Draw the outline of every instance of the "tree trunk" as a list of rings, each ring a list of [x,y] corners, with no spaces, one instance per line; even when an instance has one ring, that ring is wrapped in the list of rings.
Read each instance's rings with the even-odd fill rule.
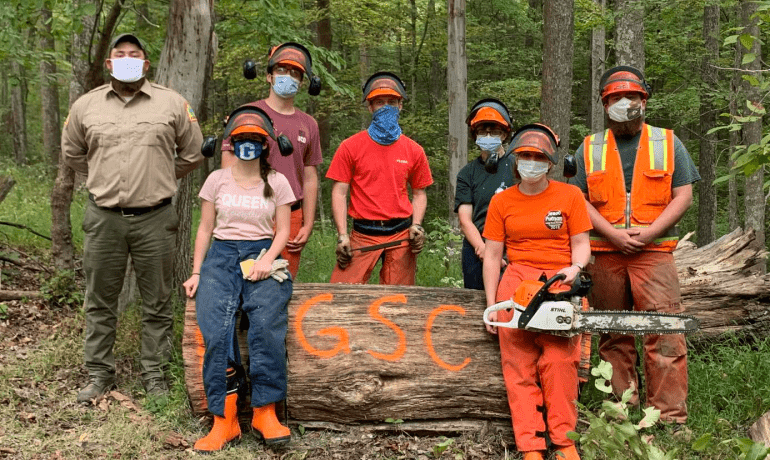
[[[317,0],[316,5],[318,9],[323,15],[317,23],[316,44],[328,50],[332,49],[332,34],[331,21],[329,13],[329,0]],[[324,110],[316,113],[315,117],[318,123],[322,152],[331,153],[330,134],[331,134],[330,117],[328,110]]]
[[[757,236],[757,241],[764,249],[765,245],[765,213],[766,199],[763,191],[764,179],[763,167],[760,167],[757,171],[746,179],[745,186],[745,227],[755,229]],[[754,60],[743,65],[744,74],[757,76],[761,69],[761,50],[758,20],[755,16],[757,9],[757,3],[752,0],[742,0],[740,20],[745,32],[754,37],[753,45],[749,51],[742,47],[743,57],[752,52],[755,56]],[[748,146],[761,143],[762,133],[762,119],[760,116],[757,121],[744,123],[743,128],[743,145]],[[745,89],[748,103],[758,108],[762,107],[762,95],[757,87],[744,80],[743,84]],[[747,111],[746,115],[757,115]]]
[[[40,61],[41,91],[43,150],[44,156],[51,163],[51,171],[55,171],[58,165],[59,153],[61,149],[60,143],[61,133],[60,126],[58,84],[56,78],[57,69],[55,57],[52,56],[55,51],[55,43],[52,33],[52,14],[48,6],[43,6],[40,11],[41,15],[40,19],[42,29],[40,35],[40,48],[45,53],[50,53],[50,55],[43,55]]]
[[[601,77],[605,70],[605,38],[606,34],[603,25],[592,29],[591,44],[591,87],[590,98],[591,102],[590,123],[591,133],[600,132],[604,130],[604,108],[600,98],[598,96],[601,92],[600,83]],[[593,0],[604,14],[606,4],[606,0]]]
[[[700,139],[699,171],[702,179],[698,184],[698,221],[697,242],[699,246],[704,246],[716,239],[717,200],[716,189],[713,183],[716,177],[716,152],[717,134],[707,134],[716,124],[716,108],[710,92],[702,91],[700,105]],[[718,88],[718,76],[715,64],[719,58],[719,17],[720,9],[718,3],[704,5],[703,15],[703,34],[705,49],[702,63],[701,76],[703,82],[707,88]]]
[[[635,67],[643,72],[645,67],[644,36],[644,4],[642,0],[616,0],[615,43],[616,65],[629,65]]]
[[[569,152],[571,119],[573,44],[574,20],[573,12],[574,8],[574,0],[548,0],[543,3],[543,57],[542,94],[540,113],[542,122],[551,127],[561,139],[561,146],[559,150],[559,157],[563,158]],[[563,180],[563,169],[558,167],[553,170],[553,177],[559,180]]]
[[[189,102],[195,112],[200,111],[203,103],[203,96],[207,81],[207,72],[213,51],[212,45],[213,33],[213,0],[173,0],[170,5],[165,42],[158,65],[157,78],[158,83],[176,90]],[[184,298],[183,282],[188,278],[191,265],[191,235],[192,175],[187,175],[179,181],[175,203],[179,219],[174,266],[174,284],[179,290],[180,297]]]
[[[12,135],[15,161],[17,165],[22,166],[27,165],[27,142],[26,119],[26,102],[24,92],[24,88],[26,77],[23,66],[17,60],[12,60],[11,67],[13,78],[11,88]]]
[[[98,19],[102,16],[101,3],[94,0],[78,0],[74,6],[93,4],[97,7],[94,16],[83,16],[81,19],[83,26],[79,33],[74,33],[72,38],[71,53],[72,76],[69,89],[69,108],[84,93],[103,84],[103,60],[107,55],[111,35],[121,11],[120,0],[116,1],[105,18],[105,22],[100,28]],[[51,234],[52,242],[51,247],[54,264],[58,269],[74,269],[74,250],[72,239],[70,209],[76,173],[63,162],[59,161],[56,180],[51,193]],[[95,35],[98,39],[94,44],[92,40]]]
[[[738,181],[741,176],[733,175],[728,179],[728,226],[731,231],[741,226],[738,204]],[[742,100],[741,89],[741,79],[738,71],[731,71],[729,106],[730,119],[733,120],[739,115],[738,110],[738,100]],[[737,147],[740,143],[740,131],[729,131],[728,171],[733,173],[733,167],[734,163],[733,156]],[[739,69],[741,61],[741,45],[739,40],[735,43],[733,69]],[[740,17],[740,5],[736,5],[736,15]]]
[[[501,369],[497,338],[487,333],[481,320],[486,301],[482,290],[404,286],[324,284],[296,283],[289,307],[289,328],[287,336],[288,372],[288,410],[291,418],[300,421],[322,421],[340,423],[380,422],[388,418],[438,423],[449,421],[504,420],[509,418]],[[675,254],[682,290],[682,301],[688,313],[701,319],[701,332],[689,336],[695,340],[708,338],[729,331],[754,331],[762,335],[770,332],[770,275],[757,274],[757,266],[763,264],[766,253],[753,247],[754,232],[738,230],[703,248],[696,249],[692,243],[683,242]],[[201,375],[204,346],[196,322],[194,300],[187,301],[183,339],[183,352],[186,384],[194,413],[202,413],[207,409]],[[241,354],[247,363],[244,333],[240,333]]]
[[[369,63],[369,56],[366,43],[362,41],[359,44],[359,70],[362,86],[370,76]],[[366,129],[371,120],[371,116],[368,111],[361,111],[361,129]]]
[[[448,142],[449,168],[448,174],[449,178],[448,204],[449,214],[448,219],[453,225],[457,225],[457,215],[452,212],[458,172],[467,164],[468,154],[467,149],[468,131],[465,121],[467,106],[467,63],[465,42],[466,38],[466,0],[447,0],[448,34],[447,83],[449,130]]]

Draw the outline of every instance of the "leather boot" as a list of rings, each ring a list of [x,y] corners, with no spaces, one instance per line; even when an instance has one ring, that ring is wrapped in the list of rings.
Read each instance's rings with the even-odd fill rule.
[[[580,457],[574,445],[570,446],[566,446],[558,448],[555,454],[555,460],[580,460]]]
[[[527,451],[529,452],[524,452],[523,460],[544,460],[544,456],[542,452],[540,451]]]
[[[253,407],[253,412],[252,427],[261,434],[267,444],[285,443],[289,441],[291,436],[291,432],[289,428],[280,424],[276,416],[275,409],[275,403],[271,403],[261,407]]]
[[[221,450],[227,443],[241,437],[241,431],[238,419],[238,409],[237,405],[239,384],[236,369],[232,368],[227,368],[227,395],[225,400],[224,417],[214,416],[214,423],[211,432],[206,436],[198,440],[194,445],[194,449],[198,451],[209,452]]]

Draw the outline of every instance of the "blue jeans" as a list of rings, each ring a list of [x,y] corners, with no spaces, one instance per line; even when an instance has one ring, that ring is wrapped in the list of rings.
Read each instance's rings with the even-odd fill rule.
[[[236,337],[236,313],[240,307],[249,320],[247,340],[249,352],[249,374],[251,385],[251,403],[255,408],[286,399],[286,357],[285,340],[288,324],[287,306],[292,293],[292,279],[280,283],[272,278],[254,282],[244,279],[239,263],[244,260],[257,257],[261,250],[270,247],[272,240],[265,239],[256,241],[213,241],[201,268],[201,278],[196,297],[196,315],[206,348],[203,366],[203,380],[210,413],[224,417],[224,403],[227,391],[226,368],[241,364]]]
[[[469,243],[467,239],[463,239],[462,250],[462,268],[464,284],[464,287],[468,289],[484,290],[483,279],[483,264],[480,258],[475,253],[473,246]]]

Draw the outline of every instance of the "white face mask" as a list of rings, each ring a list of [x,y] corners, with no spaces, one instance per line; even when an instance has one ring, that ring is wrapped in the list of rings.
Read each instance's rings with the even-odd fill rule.
[[[632,121],[642,116],[644,112],[642,106],[641,102],[633,102],[629,99],[624,97],[608,108],[608,115],[611,120],[618,122]]]
[[[523,181],[528,182],[535,182],[547,174],[549,167],[549,163],[547,162],[531,160],[517,160],[516,162],[518,171]]]
[[[137,58],[127,57],[122,57],[124,58],[111,59],[112,67],[112,71],[111,75],[116,79],[122,82],[129,83],[135,82],[139,80],[143,77],[143,69],[145,60]]]

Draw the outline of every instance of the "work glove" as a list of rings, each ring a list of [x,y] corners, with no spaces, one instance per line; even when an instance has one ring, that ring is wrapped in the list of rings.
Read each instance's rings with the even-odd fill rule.
[[[425,242],[426,236],[425,230],[420,224],[414,224],[409,227],[409,236],[410,242],[411,252],[415,254],[419,254],[422,250]]]
[[[337,262],[340,268],[341,269],[345,269],[350,263],[353,257],[351,245],[349,237],[347,234],[340,234],[338,238],[338,243],[336,247],[336,254]]]
[[[285,259],[277,259],[272,262],[272,268],[270,274],[271,277],[280,283],[290,278],[290,275],[288,269],[289,262]],[[247,279],[254,262],[259,260],[266,254],[267,250],[263,248],[257,258],[245,260],[241,262],[241,266],[244,279]]]

